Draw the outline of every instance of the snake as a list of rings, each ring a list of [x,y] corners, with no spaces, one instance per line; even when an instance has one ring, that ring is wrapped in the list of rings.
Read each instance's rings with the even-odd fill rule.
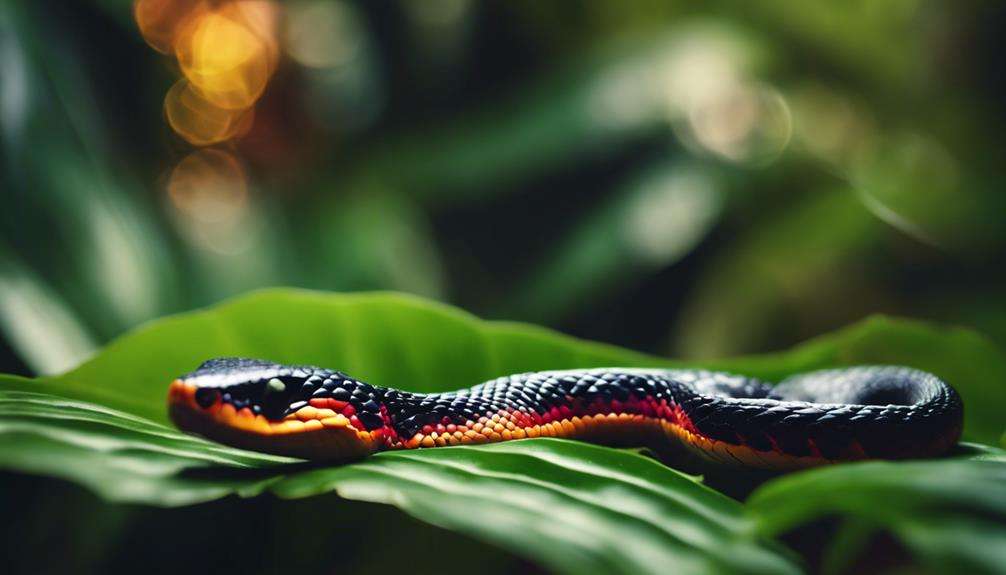
[[[800,373],[772,385],[758,379],[730,373],[696,369],[599,368],[529,372],[503,376],[460,390],[441,393],[419,393],[372,385],[337,370],[243,358],[217,358],[174,380],[168,388],[168,412],[179,429],[234,447],[310,460],[346,462],[388,450],[421,449],[556,437],[614,446],[651,448],[658,453],[682,454],[725,466],[778,470],[796,469],[831,463],[871,459],[933,458],[949,451],[961,437],[964,405],[955,389],[933,374],[903,366],[857,366]]]

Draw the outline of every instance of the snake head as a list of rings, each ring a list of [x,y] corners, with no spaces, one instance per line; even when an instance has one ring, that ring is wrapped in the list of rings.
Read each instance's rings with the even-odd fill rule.
[[[196,405],[205,410],[220,405],[231,405],[237,412],[247,408],[253,415],[261,415],[272,421],[280,420],[292,410],[297,403],[304,400],[305,385],[320,369],[307,366],[286,366],[266,361],[241,358],[219,358],[205,362],[192,372],[180,378],[180,382],[192,391],[192,397]]]
[[[206,361],[193,371],[175,380],[169,388],[168,403],[170,417],[182,429],[235,445],[258,450],[314,458],[327,456],[318,452],[319,446],[330,446],[333,457],[356,456],[376,450],[384,423],[381,415],[377,388],[354,379],[341,372],[309,366],[283,365],[267,361],[241,358],[221,358]]]

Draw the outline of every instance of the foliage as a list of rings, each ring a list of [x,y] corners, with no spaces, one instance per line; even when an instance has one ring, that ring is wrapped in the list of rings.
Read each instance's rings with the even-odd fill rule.
[[[337,492],[343,498],[391,504],[421,520],[490,542],[564,572],[662,572],[672,563],[679,571],[790,572],[817,566],[812,555],[800,559],[777,542],[776,537],[811,528],[827,517],[839,525],[839,534],[824,545],[824,567],[836,571],[853,566],[879,531],[891,535],[908,551],[912,563],[937,569],[955,565],[990,572],[1002,569],[1001,549],[1006,538],[1006,453],[991,447],[967,446],[951,459],[923,462],[854,464],[797,473],[766,482],[743,505],[684,474],[636,453],[561,440],[533,440],[484,446],[380,454],[360,463],[336,467],[316,466],[224,447],[165,427],[163,397],[167,380],[212,355],[244,355],[338,367],[375,383],[425,391],[453,389],[501,374],[525,370],[606,365],[678,365],[614,347],[573,339],[534,326],[482,321],[449,307],[397,294],[338,295],[278,290],[256,293],[207,310],[160,320],[116,341],[91,361],[62,376],[32,380],[4,376],[0,390],[0,465],[9,470],[64,478],[85,485],[108,500],[163,506],[189,505],[235,494],[248,498],[268,491],[287,499]],[[1001,416],[1006,400],[999,389],[1006,361],[996,349],[970,332],[878,317],[782,353],[712,362],[706,365],[775,379],[797,371],[863,362],[901,363],[931,370],[952,382],[966,396],[968,435],[991,443],[1004,428]]]

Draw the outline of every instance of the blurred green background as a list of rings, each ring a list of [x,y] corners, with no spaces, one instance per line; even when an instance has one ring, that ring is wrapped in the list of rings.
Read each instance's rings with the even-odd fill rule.
[[[199,2],[192,0],[29,2],[0,2],[0,187],[0,371],[28,375],[57,373],[77,364],[106,342],[141,322],[265,286],[296,286],[337,291],[396,289],[450,302],[484,317],[525,321],[649,352],[694,359],[779,349],[878,312],[963,324],[1006,344],[1006,199],[1002,184],[1004,5],[990,2],[655,2],[291,1]],[[303,518],[323,509],[329,519],[370,525],[327,559],[330,564],[379,572],[402,563],[360,552],[392,520],[416,572],[441,567],[429,552],[445,534],[388,509],[321,498],[280,504],[270,499],[222,502],[169,511],[107,505],[73,487],[17,476],[12,479],[2,508],[36,518],[0,530],[12,548],[31,542],[62,553],[23,553],[16,568],[59,572],[69,565],[128,571],[143,562],[178,571],[197,566],[269,571],[315,564],[313,557],[290,557],[290,550],[325,544]],[[476,560],[501,572],[531,567],[467,539],[451,548],[458,565]],[[248,548],[234,560],[211,544],[222,530]],[[194,535],[184,554],[155,543],[178,529]]]
[[[651,352],[696,358],[777,349],[878,311],[959,323],[1006,341],[1004,194],[1000,183],[1003,128],[1001,38],[1004,11],[997,3],[947,2],[577,3],[432,1],[356,3],[308,0],[284,3],[158,0],[102,2],[6,3],[0,9],[0,114],[3,154],[0,264],[3,370],[23,374],[59,372],[137,323],[262,286],[288,285],[333,290],[399,289],[452,302],[485,317],[523,320]],[[199,67],[246,62],[267,53],[267,69],[235,68],[243,88],[249,94],[242,126],[225,134],[219,116],[184,101],[172,118],[171,85],[198,82]],[[247,7],[236,23],[247,31],[209,27],[200,38],[211,61],[178,45],[167,56],[150,47],[184,27],[183,14],[231,9]],[[253,48],[232,55],[241,40]]]

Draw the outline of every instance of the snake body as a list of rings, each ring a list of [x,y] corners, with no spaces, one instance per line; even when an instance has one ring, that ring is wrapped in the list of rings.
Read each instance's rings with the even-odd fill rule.
[[[712,371],[608,368],[522,373],[499,378],[449,393],[416,393],[371,385],[337,371],[310,366],[290,366],[252,359],[224,358],[211,360],[171,384],[168,403],[171,417],[180,428],[241,448],[308,459],[343,461],[367,456],[381,450],[426,448],[542,437],[562,437],[612,445],[648,446],[662,452],[681,448],[717,463],[755,468],[790,469],[840,461],[926,457],[942,454],[958,442],[964,409],[956,391],[934,375],[909,368],[890,366],[857,367],[811,372],[794,376],[774,386],[747,377]]]

